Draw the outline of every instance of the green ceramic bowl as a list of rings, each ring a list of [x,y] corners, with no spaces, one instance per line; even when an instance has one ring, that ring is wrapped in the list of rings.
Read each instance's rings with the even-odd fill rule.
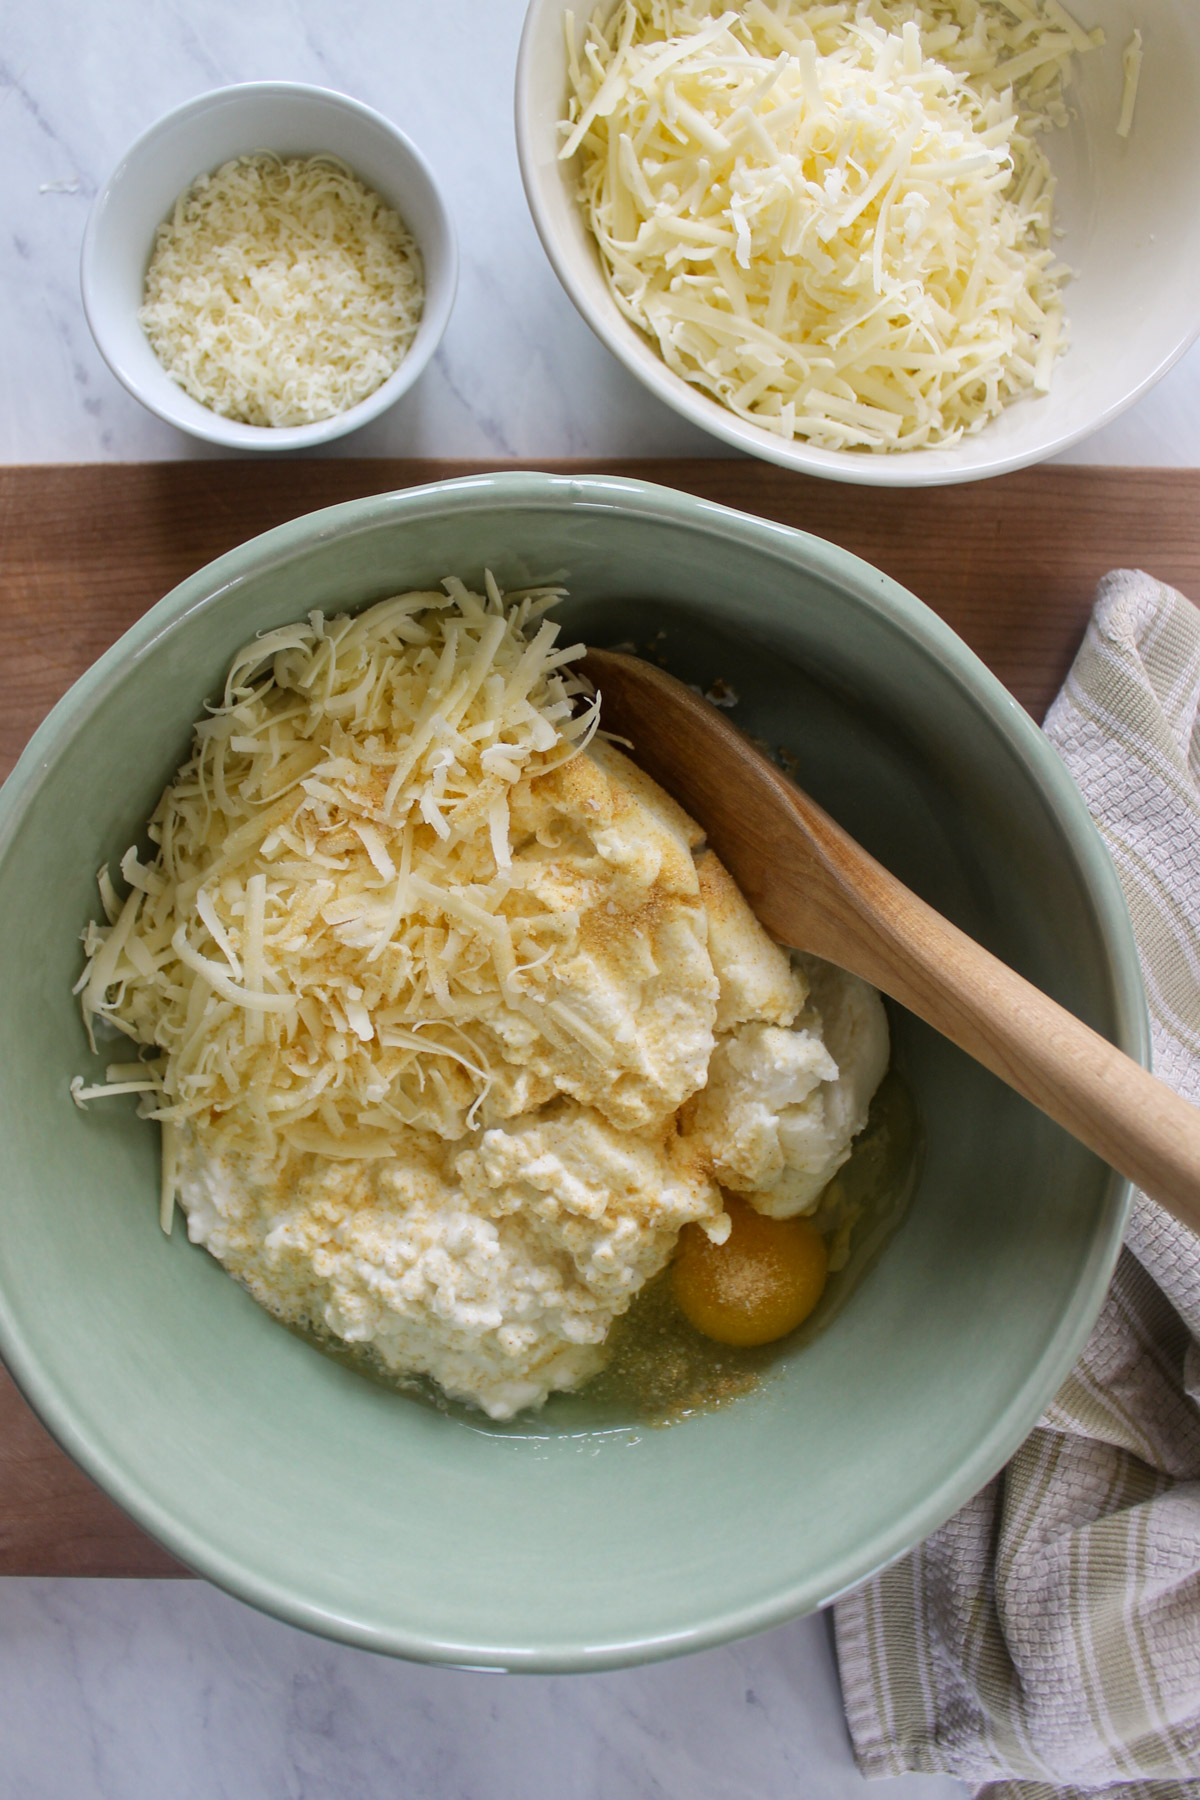
[[[815,1608],[924,1537],[986,1481],[1015,1449],[1071,1365],[1098,1310],[1121,1238],[1126,1184],[1011,1093],[910,1019],[897,1017],[895,1041],[926,1124],[926,1162],[911,1214],[833,1323],[749,1397],[665,1430],[605,1424],[570,1397],[507,1429],[438,1413],[348,1372],[275,1324],[178,1227],[169,1242],[156,1226],[157,1137],[124,1100],[79,1113],[67,1092],[72,1076],[95,1072],[71,993],[98,866],[129,843],[185,749],[191,724],[243,640],[319,606],[329,614],[453,572],[477,582],[488,565],[506,586],[557,577],[569,582],[568,631],[603,643],[655,635],[686,678],[724,677],[744,696],[735,718],[797,756],[802,781],[875,852],[928,899],[1138,1058],[1146,1055],[1144,1003],[1127,917],[1108,857],[1058,759],[1002,687],[934,615],[883,575],[822,541],[638,482],[523,474],[458,481],[340,506],[285,525],[216,561],[165,598],[77,684],[38,732],[0,798],[0,1058],[0,1350],[25,1394],[66,1450],[137,1520],[190,1566],[235,1594],[289,1621],[368,1648],[451,1664],[554,1672],[609,1667],[715,1644]]]

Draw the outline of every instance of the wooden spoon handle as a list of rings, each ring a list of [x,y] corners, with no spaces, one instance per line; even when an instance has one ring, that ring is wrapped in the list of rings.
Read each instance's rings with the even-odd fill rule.
[[[791,788],[789,799],[797,815],[797,828],[813,839],[828,881],[839,887],[838,928],[842,936],[833,958],[888,993],[1018,1091],[1192,1229],[1200,1233],[1200,1111],[929,907],[880,865],[811,801]]]
[[[765,928],[782,943],[809,951],[857,974],[911,1010],[1053,1118],[1195,1231],[1200,1232],[1200,1112],[943,918],[880,865],[805,793],[786,779],[750,741],[695,693],[652,665],[619,653],[591,651],[584,666],[603,694],[606,727],[629,733],[637,762],[703,824],[709,840]]]

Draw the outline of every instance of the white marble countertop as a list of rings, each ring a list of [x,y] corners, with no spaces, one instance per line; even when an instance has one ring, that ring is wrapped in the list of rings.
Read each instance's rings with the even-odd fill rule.
[[[307,0],[110,1],[103,7],[47,0],[38,8],[8,9],[0,55],[0,122],[6,154],[0,282],[0,462],[181,458],[218,454],[144,413],[110,375],[92,344],[80,306],[76,267],[90,200],[128,143],[165,110],[209,88],[247,79],[296,79],[344,89],[397,120],[430,158],[461,235],[462,271],[457,307],[435,364],[391,413],[332,447],[332,454],[543,459],[728,453],[643,392],[590,335],[558,287],[530,224],[518,177],[511,122],[512,73],[525,0],[348,0],[336,9]],[[740,1645],[658,1667],[596,1677],[499,1679],[403,1665],[325,1643],[259,1616],[201,1583],[10,1581],[0,1584],[0,1788],[4,1795],[249,1800],[270,1796],[494,1800],[550,1794],[557,1800],[756,1800],[787,1794],[838,1800],[867,1791],[851,1761],[825,1619],[808,1619]],[[1200,346],[1147,398],[1066,460],[1161,465],[1200,463]],[[939,1778],[906,1777],[881,1788],[909,1800],[945,1800],[966,1790]]]
[[[537,240],[520,187],[511,120],[513,71],[525,0],[350,0],[335,9],[307,0],[193,0],[187,8],[151,0],[111,0],[102,8],[45,0],[39,8],[9,9],[0,54],[0,117],[9,171],[3,196],[5,258],[0,268],[0,462],[178,458],[219,454],[147,414],[113,379],[92,343],[79,300],[77,255],[90,200],[133,138],[170,108],[210,88],[245,79],[292,79],[339,88],[363,100],[397,122],[427,155],[444,190],[459,233],[463,269],[456,307],[435,364],[389,413],[332,446],[330,454],[546,459],[730,453],[642,390],[590,333],[562,292]],[[1200,344],[1140,403],[1064,459],[1115,464],[1200,464]]]

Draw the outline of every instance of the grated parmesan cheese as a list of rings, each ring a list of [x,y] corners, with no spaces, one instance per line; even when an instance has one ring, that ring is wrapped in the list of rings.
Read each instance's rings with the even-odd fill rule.
[[[419,249],[401,218],[334,156],[284,159],[262,152],[233,159],[199,180],[176,202],[171,218],[158,228],[138,318],[165,369],[193,398],[223,416],[256,426],[297,426],[329,418],[363,401],[394,373],[414,340],[423,305],[423,268]]]
[[[1074,56],[1100,44],[1054,0],[757,0],[727,10],[715,0],[624,0],[613,10],[601,7],[578,42],[573,17],[566,16],[570,97],[561,156],[579,156],[579,192],[616,303],[682,378],[708,391],[746,421],[824,449],[882,451],[953,445],[1023,393],[1047,391],[1053,362],[1066,346],[1060,289],[1067,275],[1050,250],[1054,182],[1036,134],[1068,119],[1062,89]]]
[[[440,592],[401,593],[355,616],[310,619],[260,636],[233,660],[221,703],[196,727],[190,759],[164,792],[148,828],[157,854],[146,864],[131,847],[120,863],[129,894],[121,901],[106,870],[99,879],[107,923],[85,931],[86,968],[77,989],[89,1033],[100,1020],[152,1051],[144,1065],[120,1065],[116,1084],[73,1085],[76,1101],[141,1089],[147,1115],[163,1122],[163,1218],[169,1229],[176,1184],[177,1131],[201,1121],[218,1149],[273,1156],[292,1148],[345,1160],[389,1155],[398,1129],[416,1123],[451,1139],[472,1128],[502,1056],[497,1029],[570,1034],[571,1020],[546,1016],[538,1001],[538,966],[578,929],[578,917],[544,904],[513,869],[508,804],[519,783],[561,768],[595,732],[597,703],[575,708],[585,685],[564,668],[584,648],[556,649],[558,627],[540,617],[562,591],[537,588],[503,597],[489,574],[483,596],[450,577]]]

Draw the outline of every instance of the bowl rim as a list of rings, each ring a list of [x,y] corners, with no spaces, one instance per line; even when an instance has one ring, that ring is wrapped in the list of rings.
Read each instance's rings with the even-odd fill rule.
[[[825,539],[685,493],[627,477],[504,472],[462,477],[364,497],[300,516],[243,543],[191,574],[148,611],[77,680],[36,730],[0,792],[0,860],[49,774],[67,753],[77,725],[97,710],[135,662],[166,635],[249,580],[292,559],[307,542],[370,533],[385,523],[442,515],[448,510],[625,512],[739,543],[791,565],[816,569],[929,653],[952,666],[964,691],[1032,776],[1085,883],[1107,956],[1116,1042],[1146,1068],[1150,1061],[1149,1019],[1132,926],[1114,865],[1067,769],[1031,718],[968,646],[933,610],[883,572]],[[467,1668],[552,1673],[619,1668],[706,1649],[765,1630],[828,1604],[901,1556],[945,1521],[1003,1468],[1077,1359],[1099,1313],[1122,1242],[1132,1184],[1110,1170],[1085,1268],[1044,1355],[953,1477],[823,1573],[708,1617],[686,1629],[556,1648],[448,1642],[420,1633],[334,1615],[286,1584],[262,1576],[204,1534],[179,1525],[168,1508],[146,1494],[109,1452],[66,1388],[39,1368],[6,1295],[0,1288],[0,1355],[22,1394],[60,1446],[147,1532],[185,1564],[236,1597],[288,1623],[355,1646],[423,1662]]]
[[[282,81],[251,81],[207,90],[158,117],[127,147],[91,204],[82,239],[79,272],[82,305],[94,342],[109,370],[132,397],[161,420],[197,439],[229,449],[275,453],[319,446],[368,424],[398,400],[417,381],[442,341],[456,297],[459,275],[459,249],[452,217],[428,160],[404,131],[378,110],[339,90],[309,83]],[[412,345],[392,374],[355,407],[303,426],[263,427],[232,420],[202,407],[203,418],[188,417],[145,388],[129,370],[107,331],[101,297],[104,283],[98,256],[99,233],[130,166],[151,153],[162,134],[227,102],[252,103],[271,98],[310,100],[331,104],[386,134],[409,160],[438,220],[440,275],[431,307],[427,245],[419,244],[426,267],[425,304]]]
[[[857,485],[897,488],[942,486],[991,478],[1053,458],[1098,432],[1143,398],[1183,356],[1200,335],[1200,315],[1133,388],[1086,421],[1038,438],[1021,449],[982,454],[968,466],[924,463],[916,459],[952,455],[953,451],[923,450],[876,456],[812,448],[799,439],[788,440],[745,422],[702,389],[684,380],[661,360],[648,339],[615,306],[599,306],[577,278],[573,261],[557,235],[545,198],[533,138],[533,64],[547,15],[559,0],[529,0],[518,50],[514,87],[514,122],[519,168],[528,206],[541,244],[566,295],[597,338],[641,385],[690,423],[750,455],[816,477]],[[961,441],[974,447],[979,436]]]

